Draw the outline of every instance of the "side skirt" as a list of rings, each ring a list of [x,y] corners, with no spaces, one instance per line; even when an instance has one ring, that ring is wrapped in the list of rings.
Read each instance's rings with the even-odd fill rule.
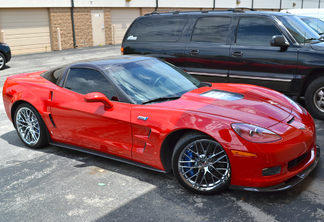
[[[152,167],[147,165],[130,160],[126,159],[120,157],[105,153],[89,149],[81,147],[68,144],[66,144],[58,142],[50,141],[50,143],[48,144],[60,147],[78,151],[106,158],[129,164],[140,167],[150,170],[162,173],[168,173],[168,172]]]

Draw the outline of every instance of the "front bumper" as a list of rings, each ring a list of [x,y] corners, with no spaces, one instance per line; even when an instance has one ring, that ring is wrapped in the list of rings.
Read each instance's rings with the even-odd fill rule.
[[[320,158],[320,147],[318,146],[316,146],[316,156],[315,160],[312,165],[310,165],[307,169],[291,178],[290,178],[284,182],[274,186],[266,187],[250,187],[231,185],[229,188],[233,189],[249,191],[262,192],[273,192],[285,190],[290,188],[296,185],[305,179],[312,171],[317,165]]]

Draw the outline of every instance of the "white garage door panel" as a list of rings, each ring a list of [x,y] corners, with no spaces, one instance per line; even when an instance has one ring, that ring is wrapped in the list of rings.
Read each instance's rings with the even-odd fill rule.
[[[5,29],[28,28],[36,28],[38,27],[47,28],[47,33],[48,31],[48,22],[44,22],[38,21],[34,22],[33,21],[29,22],[8,22],[4,23],[1,27],[1,29]]]
[[[36,42],[35,43],[34,37],[30,37],[26,36],[23,43],[22,43],[20,39],[11,38],[10,41],[11,45],[7,44],[11,47],[10,48],[18,47],[17,46],[26,48],[30,48],[27,46],[31,45],[35,46],[39,45],[43,47],[47,46],[47,38],[46,36],[40,37],[42,36],[37,36],[38,41]]]
[[[121,44],[123,39],[124,35],[128,28],[134,20],[135,19],[140,16],[140,10],[138,9],[112,9],[111,11],[111,15],[112,25],[115,25],[116,35],[116,44]]]
[[[48,36],[48,28],[40,27],[29,28],[11,29],[2,29],[5,30],[6,36],[11,35],[16,35],[21,37],[22,34],[26,35],[27,34],[35,35],[36,36],[40,35],[44,35]]]
[[[6,43],[8,43],[11,49],[13,55],[18,54],[32,53],[39,52],[51,51],[49,24],[48,9],[0,9],[0,28],[5,31]]]

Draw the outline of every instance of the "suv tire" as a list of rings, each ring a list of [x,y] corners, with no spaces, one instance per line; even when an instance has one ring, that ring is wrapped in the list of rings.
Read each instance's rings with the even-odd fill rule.
[[[314,118],[320,119],[324,119],[324,76],[316,79],[312,81],[309,85],[306,90],[305,97],[305,102],[307,110],[308,110],[313,117]]]

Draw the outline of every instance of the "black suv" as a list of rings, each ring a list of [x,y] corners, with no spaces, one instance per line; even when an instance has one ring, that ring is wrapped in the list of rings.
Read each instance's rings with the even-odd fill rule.
[[[0,70],[3,69],[4,69],[6,63],[10,61],[11,59],[11,52],[10,47],[5,43],[1,43],[0,41]]]
[[[124,37],[122,47],[123,54],[137,54],[154,56],[167,61],[179,67],[203,81],[214,82],[248,83],[262,86],[274,89],[293,97],[294,101],[304,95],[306,108],[315,118],[324,119],[324,44],[320,36],[297,17],[293,15],[283,13],[248,10],[231,9],[227,11],[211,11],[181,12],[177,11],[160,13],[156,12],[150,13],[136,19],[129,28]]]

